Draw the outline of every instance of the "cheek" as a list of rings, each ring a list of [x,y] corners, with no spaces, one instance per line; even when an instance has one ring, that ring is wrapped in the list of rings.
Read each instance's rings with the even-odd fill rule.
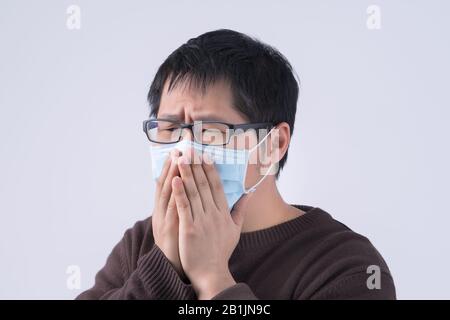
[[[271,173],[267,171],[270,166],[271,162],[271,157],[266,153],[268,152],[267,148],[259,147],[250,154],[249,162],[247,168],[247,175],[245,181],[245,185],[246,189],[253,186],[258,182],[264,177],[263,176]]]
[[[265,166],[264,164],[264,160],[268,160],[267,159],[260,149],[259,147],[258,149],[253,151],[250,155],[248,162],[247,170],[247,174],[245,184],[246,188],[251,187],[257,183],[262,177],[264,174],[264,170]]]
[[[244,186],[247,189],[255,185],[260,178],[260,168],[258,165],[254,164],[249,164],[247,168],[247,173]]]
[[[229,143],[226,147],[228,148],[241,150],[242,149],[249,149],[257,144],[257,140],[256,137],[253,133],[249,132],[248,133],[244,133],[232,135],[230,138]]]

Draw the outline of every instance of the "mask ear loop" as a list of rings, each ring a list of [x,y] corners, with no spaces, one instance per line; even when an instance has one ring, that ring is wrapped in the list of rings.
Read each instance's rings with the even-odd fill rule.
[[[271,164],[266,173],[256,184],[247,190],[246,191],[245,184],[247,173],[248,163],[249,161],[250,153],[254,151],[259,145],[263,143],[272,132],[275,128],[274,126],[265,137],[256,145],[247,151],[247,157],[245,169],[244,180],[242,181],[243,189],[245,194],[254,193],[252,192],[256,191],[256,187],[267,177],[268,173],[272,170],[274,163]]]

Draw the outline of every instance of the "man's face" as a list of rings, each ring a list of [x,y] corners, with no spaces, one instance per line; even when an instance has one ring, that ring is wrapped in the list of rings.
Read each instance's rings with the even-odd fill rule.
[[[246,117],[233,107],[233,98],[231,90],[228,84],[224,81],[220,81],[207,87],[204,93],[200,90],[181,83],[169,92],[167,90],[168,86],[168,82],[166,82],[161,98],[157,118],[174,120],[185,123],[193,123],[197,121],[213,120],[220,121],[231,124],[238,124],[249,123]],[[260,180],[264,171],[262,164],[268,164],[266,155],[267,149],[259,145],[258,150],[255,149],[252,153],[249,162],[245,184],[246,189],[250,187]],[[239,149],[248,149],[257,144],[257,137],[255,131],[251,130],[244,133],[232,136],[229,143],[224,147]],[[193,140],[192,133],[186,128],[183,133],[183,139]],[[264,169],[268,166],[264,165]]]

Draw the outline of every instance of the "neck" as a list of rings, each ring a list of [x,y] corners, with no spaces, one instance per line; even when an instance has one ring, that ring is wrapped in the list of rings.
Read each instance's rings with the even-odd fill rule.
[[[257,190],[248,195],[248,200],[245,206],[245,218],[242,229],[242,232],[251,232],[268,228],[295,218],[303,214],[303,211],[290,205],[283,200],[276,185],[275,176],[269,176],[255,189]]]

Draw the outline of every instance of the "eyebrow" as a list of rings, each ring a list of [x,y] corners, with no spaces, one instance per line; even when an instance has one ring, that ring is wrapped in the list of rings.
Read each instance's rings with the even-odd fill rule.
[[[182,121],[178,115],[170,114],[163,114],[159,116],[158,119],[163,119],[182,122]],[[205,117],[200,117],[200,119],[196,119],[195,121],[217,121],[227,123],[227,121],[223,119],[217,117],[211,116],[203,116]]]
[[[178,115],[170,114],[163,114],[156,118],[161,119],[163,119],[177,121],[181,121],[180,117]]]

